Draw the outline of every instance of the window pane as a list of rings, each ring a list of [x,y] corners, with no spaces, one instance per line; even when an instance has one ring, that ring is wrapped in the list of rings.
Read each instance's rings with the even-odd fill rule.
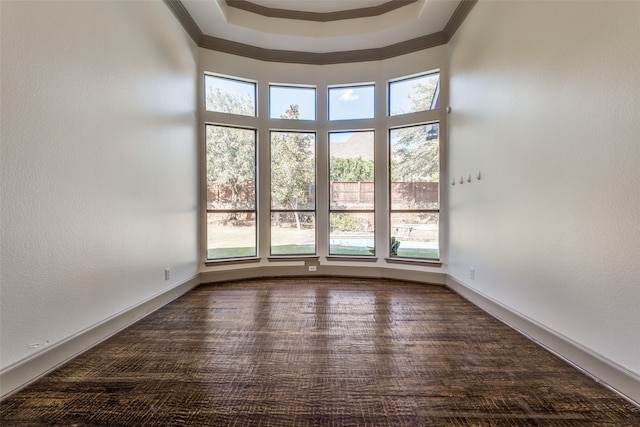
[[[392,243],[391,256],[414,258],[439,259],[439,213],[391,213],[390,220],[390,228],[392,240],[394,237],[397,247],[395,251]]]
[[[396,81],[389,83],[389,116],[398,115],[434,109],[439,107],[439,73],[434,73]]]
[[[374,131],[365,131],[363,132],[334,132],[329,134],[330,174],[330,209],[348,210],[361,209],[370,210],[374,209]]]
[[[271,209],[294,210],[315,210],[315,134],[299,132],[271,132]]]
[[[304,255],[316,253],[316,244],[315,213],[311,212],[272,212],[271,217],[271,255]]]
[[[237,257],[252,257],[257,256],[256,245],[256,222],[254,213],[246,213],[207,213],[207,223],[208,259],[232,258]]]
[[[270,118],[275,119],[316,120],[316,92],[315,88],[287,86],[270,86]]]
[[[256,116],[256,87],[255,83],[215,76],[205,75],[205,87],[206,111],[212,111],[233,114],[251,116]]]
[[[255,209],[255,177],[256,135],[255,130],[211,125],[206,125],[206,159],[207,181],[207,209]]]
[[[369,119],[374,117],[374,85],[359,85],[361,86],[339,87],[329,88],[329,120]]]
[[[424,125],[414,126],[390,130],[391,210],[403,209],[437,209],[439,205],[439,125],[435,123]]]
[[[338,213],[334,212],[330,214],[330,246],[329,251],[330,255],[346,255],[371,256],[375,254],[374,248],[375,246],[374,227],[375,221],[373,212],[365,213]]]

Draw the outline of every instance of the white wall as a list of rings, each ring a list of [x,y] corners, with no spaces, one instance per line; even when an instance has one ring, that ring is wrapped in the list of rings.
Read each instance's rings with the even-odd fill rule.
[[[576,344],[592,354],[640,378],[640,81],[640,2],[503,2],[479,1],[449,44],[450,59],[449,178],[450,204],[449,273],[454,279]],[[451,179],[481,170],[481,180],[451,187]],[[470,279],[470,268],[475,267],[475,280]]]
[[[163,2],[25,2],[1,1],[2,100],[1,169],[1,368],[15,365],[112,316],[171,289],[198,274],[197,137],[196,85],[198,49]],[[165,282],[164,267],[171,267],[171,279]]]

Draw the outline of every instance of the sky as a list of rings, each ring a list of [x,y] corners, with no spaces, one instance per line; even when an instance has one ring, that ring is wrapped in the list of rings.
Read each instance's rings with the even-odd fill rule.
[[[270,118],[280,118],[289,109],[290,105],[295,104],[299,105],[299,120],[316,120],[316,89],[312,87],[273,86],[270,86]]]
[[[374,117],[374,85],[365,86],[329,88],[329,102],[330,120],[363,119]],[[270,86],[270,118],[279,118],[284,114],[291,104],[297,104],[299,108],[300,120],[313,120],[317,119],[316,102],[316,88],[306,87],[274,86]]]
[[[375,90],[374,85],[368,85],[364,86],[340,87],[329,88],[329,120],[364,119],[373,118],[375,109],[374,94]]]

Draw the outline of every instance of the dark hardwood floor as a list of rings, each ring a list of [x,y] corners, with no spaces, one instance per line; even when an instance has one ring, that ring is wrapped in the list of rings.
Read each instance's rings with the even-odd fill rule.
[[[201,286],[0,403],[1,426],[293,426],[640,426],[640,409],[512,330],[446,288],[389,280],[334,278],[270,279]]]

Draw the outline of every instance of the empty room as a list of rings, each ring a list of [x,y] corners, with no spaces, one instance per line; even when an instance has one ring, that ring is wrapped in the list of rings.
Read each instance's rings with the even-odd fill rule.
[[[280,0],[0,1],[0,425],[382,426],[640,426],[640,1]]]

